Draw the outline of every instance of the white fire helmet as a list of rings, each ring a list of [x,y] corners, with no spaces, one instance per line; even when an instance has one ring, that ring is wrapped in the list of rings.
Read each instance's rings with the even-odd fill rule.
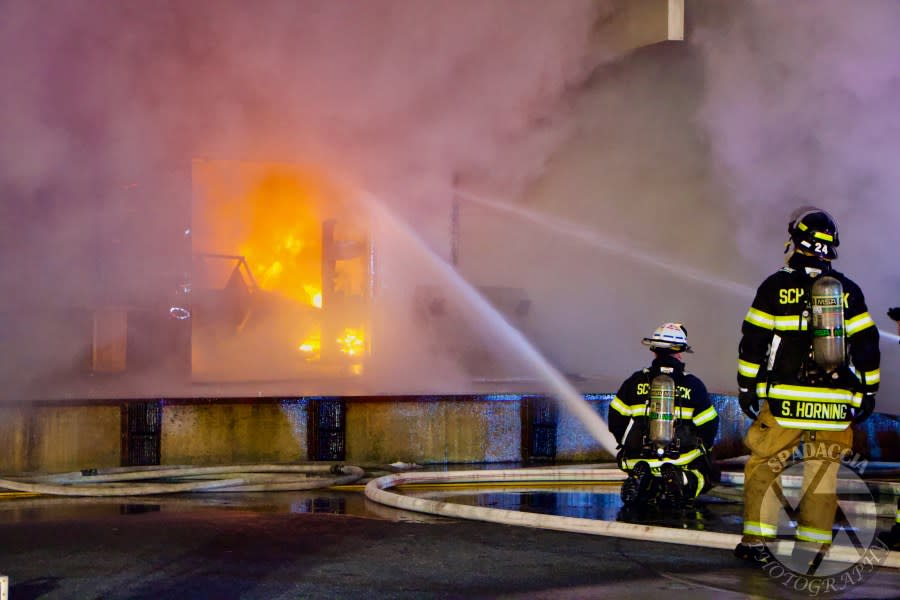
[[[687,335],[686,328],[680,323],[668,322],[659,326],[653,333],[651,337],[643,338],[642,343],[650,347],[651,350],[658,351],[667,351],[671,353],[693,352],[687,341]]]

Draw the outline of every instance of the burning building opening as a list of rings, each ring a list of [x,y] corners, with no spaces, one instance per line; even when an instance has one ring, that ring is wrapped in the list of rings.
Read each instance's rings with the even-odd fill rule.
[[[191,369],[193,382],[309,379],[360,375],[369,349],[369,310],[374,272],[369,233],[363,212],[354,207],[349,193],[312,170],[289,165],[228,161],[194,160],[193,168],[191,312],[192,316]]]

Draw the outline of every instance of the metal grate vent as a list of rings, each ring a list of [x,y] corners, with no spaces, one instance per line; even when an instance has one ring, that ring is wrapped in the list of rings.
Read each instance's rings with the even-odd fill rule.
[[[122,466],[137,466],[160,465],[161,444],[162,406],[161,400],[148,402],[127,402],[122,405],[122,445],[121,458]]]
[[[309,417],[308,433],[309,447],[309,455],[312,460],[333,461],[341,461],[345,460],[346,451],[345,447],[346,411],[345,401],[340,399],[326,399],[320,398],[310,400],[308,413]]]
[[[522,426],[522,460],[553,460],[556,456],[556,447],[558,416],[558,407],[551,399],[541,396],[529,396],[523,398],[521,406]]]

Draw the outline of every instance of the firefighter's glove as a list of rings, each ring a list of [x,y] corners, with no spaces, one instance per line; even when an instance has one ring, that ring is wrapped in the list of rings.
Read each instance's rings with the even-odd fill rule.
[[[861,401],[861,404],[859,408],[854,408],[852,420],[855,423],[861,423],[870,417],[874,410],[875,404],[875,396],[872,392],[864,395]]]
[[[900,321],[900,307],[893,307],[888,310],[887,314],[889,318],[895,321]]]
[[[755,391],[744,388],[740,388],[738,398],[741,409],[747,416],[753,420],[755,420],[759,413],[759,398]]]

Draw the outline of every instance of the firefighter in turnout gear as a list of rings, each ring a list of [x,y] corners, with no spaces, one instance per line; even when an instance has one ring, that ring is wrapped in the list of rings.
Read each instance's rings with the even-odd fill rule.
[[[764,563],[770,556],[763,548],[767,539],[776,538],[779,511],[785,508],[778,475],[800,443],[804,443],[803,456],[823,458],[804,462],[805,478],[795,534],[795,552],[803,559],[812,558],[816,566],[830,546],[837,502],[835,489],[840,456],[852,448],[851,422],[863,422],[873,411],[880,378],[879,333],[867,309],[861,288],[843,274],[831,269],[839,241],[837,227],[828,212],[812,207],[801,207],[790,216],[786,266],[762,282],[742,325],[737,375],[740,407],[754,421],[743,440],[752,453],[745,468],[743,541],[735,549],[736,557]],[[822,472],[813,477],[815,463]]]
[[[634,373],[622,384],[609,409],[608,424],[621,449],[617,458],[620,467],[629,474],[620,491],[625,507],[641,507],[651,504],[678,509],[689,506],[697,496],[712,486],[716,477],[709,452],[717,432],[719,417],[709,400],[706,388],[699,378],[685,371],[681,353],[692,352],[687,340],[685,327],[677,323],[665,323],[642,341],[655,355],[650,366]]]

